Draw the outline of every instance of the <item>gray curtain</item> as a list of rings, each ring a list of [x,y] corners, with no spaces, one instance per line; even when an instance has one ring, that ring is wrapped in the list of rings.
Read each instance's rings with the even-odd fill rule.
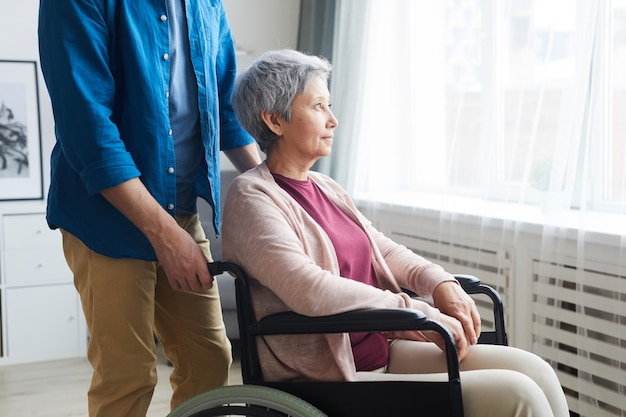
[[[327,58],[332,62],[336,0],[301,0],[297,49],[302,52]],[[311,168],[316,171],[320,171],[320,160]]]
[[[306,53],[323,56],[330,60],[332,59],[333,47],[333,39],[335,19],[335,10],[336,0],[301,0],[298,40],[297,49]]]

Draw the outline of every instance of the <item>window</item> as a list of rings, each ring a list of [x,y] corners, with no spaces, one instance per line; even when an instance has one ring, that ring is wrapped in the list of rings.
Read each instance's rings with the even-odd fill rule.
[[[499,201],[534,205],[543,204],[547,194],[560,197],[559,205],[565,208],[616,211],[625,210],[626,193],[626,0],[579,2],[568,0],[451,0],[443,2],[398,1],[396,8],[383,1],[371,1],[362,70],[365,84],[359,109],[358,152],[356,175],[351,188],[356,198],[366,198],[382,193],[442,192]]]

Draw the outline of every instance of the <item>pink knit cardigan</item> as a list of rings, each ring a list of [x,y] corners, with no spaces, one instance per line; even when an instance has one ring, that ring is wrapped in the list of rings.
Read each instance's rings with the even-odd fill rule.
[[[345,213],[361,225],[372,245],[372,261],[379,289],[340,276],[334,248],[325,232],[274,180],[265,163],[238,176],[231,186],[225,204],[222,232],[224,260],[237,263],[252,277],[251,288],[254,310],[258,318],[277,312],[291,310],[304,315],[317,316],[333,314],[361,308],[412,308],[424,312],[428,317],[437,320],[440,316],[440,311],[423,302],[412,299],[401,291],[401,287],[410,289],[423,296],[430,296],[438,283],[454,280],[453,276],[403,246],[396,244],[374,228],[368,220],[359,212],[346,192],[331,178],[312,171],[309,175]],[[264,376],[267,380],[356,380],[356,372],[348,335],[344,334],[324,335],[272,336],[259,341],[259,350]]]

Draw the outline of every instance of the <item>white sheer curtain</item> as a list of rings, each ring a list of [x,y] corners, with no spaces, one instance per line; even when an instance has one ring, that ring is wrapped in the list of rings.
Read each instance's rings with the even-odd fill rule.
[[[505,294],[512,344],[538,352],[557,368],[573,413],[586,416],[626,416],[626,162],[626,2],[622,0],[451,0],[447,1],[383,0],[338,0],[332,78],[333,109],[340,122],[332,155],[319,167],[341,182],[383,231],[450,268],[469,269],[487,278]]]

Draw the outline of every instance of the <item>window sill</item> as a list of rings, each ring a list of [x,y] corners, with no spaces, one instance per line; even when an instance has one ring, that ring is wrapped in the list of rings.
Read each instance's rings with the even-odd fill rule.
[[[438,217],[442,214],[462,216],[466,221],[470,221],[469,217],[473,217],[483,222],[487,220],[494,223],[509,223],[514,222],[519,230],[531,232],[539,232],[546,227],[554,227],[562,229],[564,233],[574,238],[581,232],[589,233],[589,237],[597,234],[598,239],[603,239],[607,237],[626,237],[626,215],[594,211],[584,211],[558,208],[558,205],[548,200],[540,205],[517,204],[493,201],[487,201],[466,197],[424,193],[411,193],[387,192],[375,194],[361,194],[354,198],[357,206],[363,209],[371,209],[374,205],[390,210],[400,211],[404,213],[414,213],[419,212],[423,215],[431,217]]]

